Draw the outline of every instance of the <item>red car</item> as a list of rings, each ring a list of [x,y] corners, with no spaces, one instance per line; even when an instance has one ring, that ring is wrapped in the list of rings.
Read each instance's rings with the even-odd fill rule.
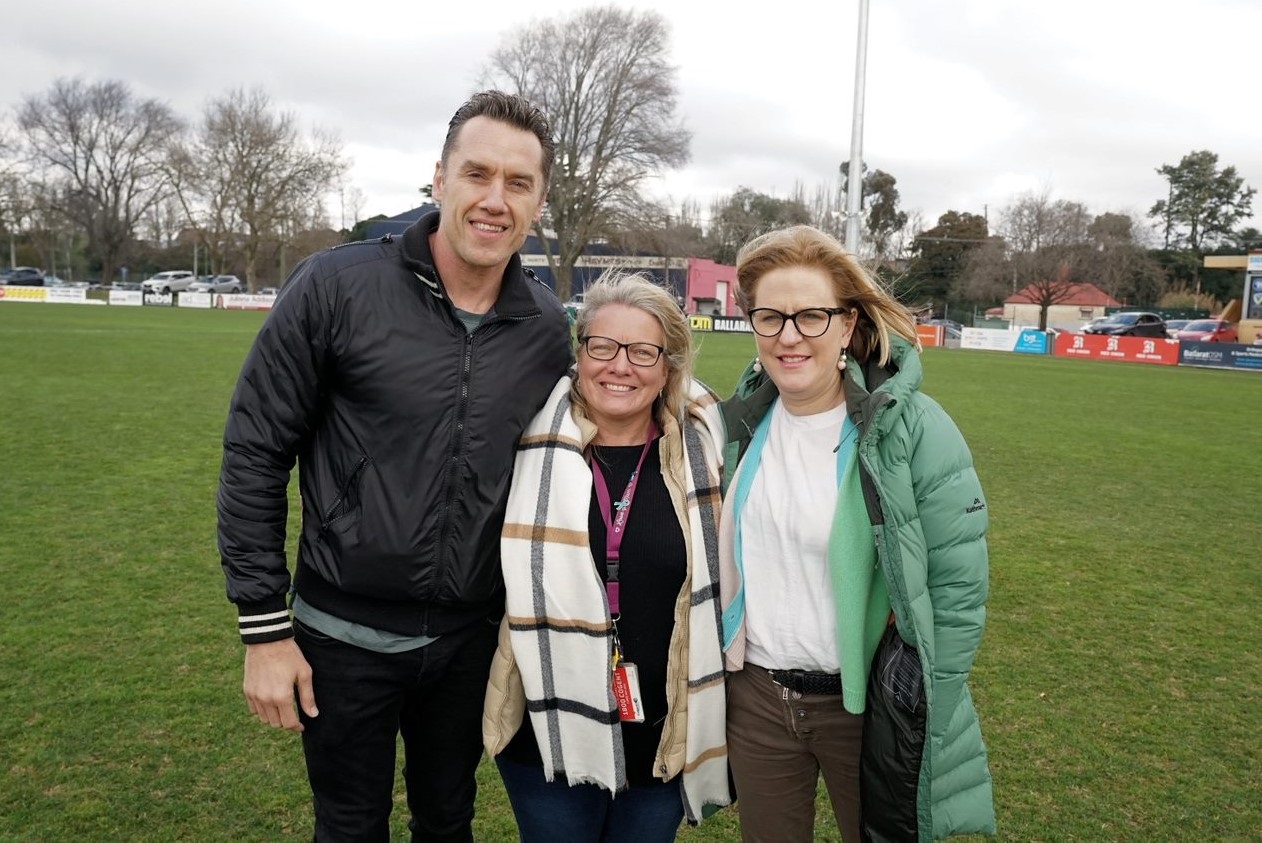
[[[1190,322],[1177,332],[1176,338],[1180,340],[1207,342],[1217,342],[1236,343],[1238,339],[1237,327],[1234,323],[1218,319],[1201,319]]]

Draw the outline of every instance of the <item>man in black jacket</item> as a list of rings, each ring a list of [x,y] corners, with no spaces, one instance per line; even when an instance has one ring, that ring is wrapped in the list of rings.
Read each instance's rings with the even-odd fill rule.
[[[397,736],[404,737],[406,782],[414,841],[470,841],[483,695],[504,599],[498,543],[516,441],[572,360],[567,318],[556,296],[522,267],[517,252],[541,214],[555,149],[547,120],[520,97],[489,91],[475,95],[454,114],[434,176],[434,195],[442,210],[420,220],[399,237],[337,247],[309,256],[290,276],[246,358],[227,416],[218,503],[220,552],[245,649],[244,690],[251,713],[266,724],[301,732],[313,794],[317,840],[388,840]],[[288,481],[297,461],[303,514],[292,583],[285,554]]]

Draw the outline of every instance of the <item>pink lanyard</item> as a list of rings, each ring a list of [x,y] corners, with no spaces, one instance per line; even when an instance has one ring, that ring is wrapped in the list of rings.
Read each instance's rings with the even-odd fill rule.
[[[620,549],[629,512],[639,479],[641,469],[653,443],[660,434],[656,421],[650,421],[648,437],[637,464],[620,499],[616,501],[611,501],[607,483],[596,461],[592,462],[594,483],[598,504],[607,530],[606,543],[606,589],[610,612],[615,621],[620,614],[619,575]]]

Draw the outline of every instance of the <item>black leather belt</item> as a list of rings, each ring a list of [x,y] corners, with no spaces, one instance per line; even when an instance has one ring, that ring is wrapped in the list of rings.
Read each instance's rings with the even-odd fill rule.
[[[820,672],[805,671],[800,669],[788,670],[778,670],[768,669],[768,673],[776,684],[801,694],[828,695],[841,695],[842,687],[840,675]]]

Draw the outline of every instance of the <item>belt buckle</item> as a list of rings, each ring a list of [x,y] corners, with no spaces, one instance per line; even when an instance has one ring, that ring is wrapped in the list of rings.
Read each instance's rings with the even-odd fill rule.
[[[769,672],[774,683],[799,694],[806,694],[805,681],[805,671],[801,669],[788,669],[786,670],[770,670]]]

